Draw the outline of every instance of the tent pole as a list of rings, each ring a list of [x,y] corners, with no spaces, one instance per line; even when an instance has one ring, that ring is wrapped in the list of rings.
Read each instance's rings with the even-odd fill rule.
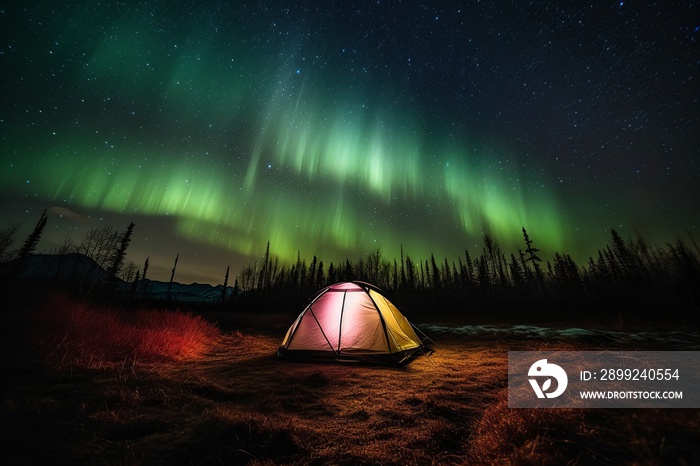
[[[375,310],[379,317],[380,322],[382,325],[386,341],[388,353],[392,354],[390,343],[389,336],[386,323],[375,301],[368,290],[366,293],[373,305]],[[394,343],[401,352],[402,349],[397,343],[394,338]]]
[[[422,336],[427,340],[431,342],[436,346],[440,346],[433,340],[429,337],[417,327],[409,321],[409,325],[415,330],[420,333],[421,337]]]
[[[431,361],[430,354],[426,354],[426,353],[421,346],[420,350],[423,355],[429,362],[434,369],[438,367]],[[432,350],[431,353],[432,355]]]
[[[310,306],[309,308],[309,312],[310,310],[312,316],[317,324],[322,334],[329,345],[331,349],[336,355],[336,357],[339,357],[339,353],[333,349],[332,345],[328,339],[323,329],[315,315],[312,308]]]
[[[340,319],[339,326],[338,344],[338,348],[337,350],[339,356],[341,349],[342,325],[344,310],[345,302],[347,294],[347,291],[343,291],[343,299],[341,307]]]

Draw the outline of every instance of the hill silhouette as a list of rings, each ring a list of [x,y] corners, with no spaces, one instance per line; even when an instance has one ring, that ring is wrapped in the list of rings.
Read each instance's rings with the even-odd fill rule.
[[[115,277],[90,258],[80,253],[72,253],[64,255],[44,254],[30,255],[22,259],[16,259],[0,264],[0,277],[17,281],[38,283],[40,287],[57,287],[86,294],[93,290],[103,292],[107,288],[118,296],[130,296],[151,300],[206,304],[220,302],[222,298],[223,286],[197,283],[183,284],[175,281],[171,283],[147,279],[134,281],[130,283]],[[227,295],[233,295],[234,287],[227,287]]]

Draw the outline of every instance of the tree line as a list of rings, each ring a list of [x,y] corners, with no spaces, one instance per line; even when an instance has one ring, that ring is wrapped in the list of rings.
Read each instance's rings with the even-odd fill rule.
[[[282,265],[268,243],[261,261],[246,265],[234,278],[234,287],[228,287],[230,267],[225,270],[220,304],[232,309],[288,306],[297,307],[320,288],[336,282],[358,280],[369,282],[385,290],[397,304],[433,309],[437,306],[457,313],[476,308],[490,309],[499,304],[522,306],[524,302],[536,306],[588,308],[600,303],[650,312],[677,309],[700,316],[700,250],[693,237],[688,233],[689,244],[680,238],[662,245],[649,246],[642,238],[624,240],[616,230],[610,230],[610,240],[583,264],[577,264],[569,254],[555,252],[552,260],[543,261],[540,256],[541,250],[523,226],[523,248],[513,252],[505,252],[491,235],[484,235],[482,250],[474,256],[467,250],[456,259],[438,258],[413,259],[401,246],[399,258],[386,258],[379,249],[353,261],[325,262],[316,255],[309,262],[298,253],[295,263]],[[92,228],[77,244],[69,237],[49,252],[61,258],[76,254],[89,258],[95,267],[64,270],[72,265],[60,259],[55,265],[55,280],[67,276],[78,283],[80,292],[89,293],[96,285],[118,280],[131,284],[128,292],[131,298],[148,296],[148,257],[142,267],[125,258],[134,227],[132,222],[123,232],[108,225]],[[19,274],[27,257],[34,253],[47,221],[45,210],[36,225],[21,247],[12,249],[20,225],[10,225],[0,233],[0,262],[13,261],[12,274]],[[177,265],[176,256],[168,288],[168,298]]]
[[[349,259],[326,263],[315,255],[308,263],[297,254],[296,263],[282,266],[270,250],[269,241],[262,262],[247,265],[238,275],[238,283],[244,294],[242,301],[252,306],[267,304],[272,306],[292,302],[298,305],[323,286],[341,281],[360,280],[374,284],[386,291],[397,304],[430,309],[438,307],[445,313],[458,313],[478,308],[489,309],[514,305],[525,312],[521,305],[526,303],[556,311],[557,307],[575,310],[601,305],[647,313],[677,310],[700,317],[700,250],[692,237],[688,235],[692,248],[681,238],[660,246],[650,246],[641,238],[624,240],[616,230],[610,229],[610,241],[583,264],[577,264],[569,254],[556,252],[547,262],[540,258],[541,251],[523,226],[523,248],[513,252],[505,252],[493,237],[487,234],[483,236],[483,248],[477,256],[465,249],[464,254],[452,260],[445,258],[437,259],[432,253],[428,259],[415,260],[401,249],[399,258],[387,259],[377,250],[353,262]]]

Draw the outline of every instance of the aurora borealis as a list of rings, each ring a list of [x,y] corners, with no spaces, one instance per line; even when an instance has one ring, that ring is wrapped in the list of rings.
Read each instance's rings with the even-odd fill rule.
[[[48,251],[68,234],[78,239],[88,228],[106,223],[120,229],[136,223],[128,259],[140,264],[150,255],[153,278],[166,278],[175,255],[180,253],[179,280],[219,283],[228,264],[234,271],[262,257],[267,241],[282,263],[317,255],[325,261],[351,260],[380,249],[385,257],[397,257],[401,246],[412,258],[455,258],[466,250],[481,251],[483,233],[491,233],[507,252],[523,247],[521,229],[524,225],[545,257],[562,250],[583,261],[608,241],[610,227],[626,236],[641,235],[653,244],[698,231],[700,99],[700,5],[696,2],[388,2],[173,1],[77,2],[40,1],[0,7],[0,61],[2,68],[0,222],[22,222],[28,232],[44,208],[50,208],[49,228],[38,248]]]

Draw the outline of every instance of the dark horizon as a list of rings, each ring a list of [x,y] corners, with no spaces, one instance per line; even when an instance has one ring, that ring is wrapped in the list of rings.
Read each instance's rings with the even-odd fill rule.
[[[112,228],[94,230],[82,240],[52,255],[42,255],[30,262],[47,221],[43,215],[34,230],[22,244],[21,252],[8,254],[0,249],[0,257],[5,260],[18,257],[15,262],[0,264],[0,274],[11,283],[32,288],[36,291],[56,289],[75,294],[82,299],[93,298],[132,304],[162,303],[166,305],[189,302],[194,305],[231,310],[279,310],[297,308],[317,291],[334,283],[360,280],[376,286],[397,298],[397,305],[407,305],[419,315],[441,316],[463,315],[466,310],[471,317],[521,322],[523,318],[539,320],[544,319],[630,318],[637,323],[657,321],[660,315],[670,314],[684,322],[698,321],[699,311],[700,249],[692,236],[689,244],[681,239],[664,245],[649,245],[641,238],[627,242],[615,230],[611,230],[610,240],[582,265],[565,253],[555,253],[552,261],[541,258],[541,249],[523,228],[523,248],[515,252],[503,250],[496,239],[484,235],[482,251],[472,256],[468,251],[454,260],[432,256],[428,259],[414,259],[404,250],[398,258],[385,257],[379,249],[353,261],[325,262],[323,257],[301,258],[291,265],[281,263],[269,244],[261,261],[234,272],[228,267],[220,280],[192,289],[179,277],[183,270],[179,254],[174,257],[168,280],[152,276],[149,259],[140,265],[129,260],[130,229],[120,232]],[[65,260],[69,254],[84,258],[77,261]],[[152,280],[162,282],[167,288],[153,287]],[[2,235],[2,245],[8,245],[6,229]],[[213,291],[217,288],[223,283],[228,290]],[[173,283],[185,285],[171,289]]]

